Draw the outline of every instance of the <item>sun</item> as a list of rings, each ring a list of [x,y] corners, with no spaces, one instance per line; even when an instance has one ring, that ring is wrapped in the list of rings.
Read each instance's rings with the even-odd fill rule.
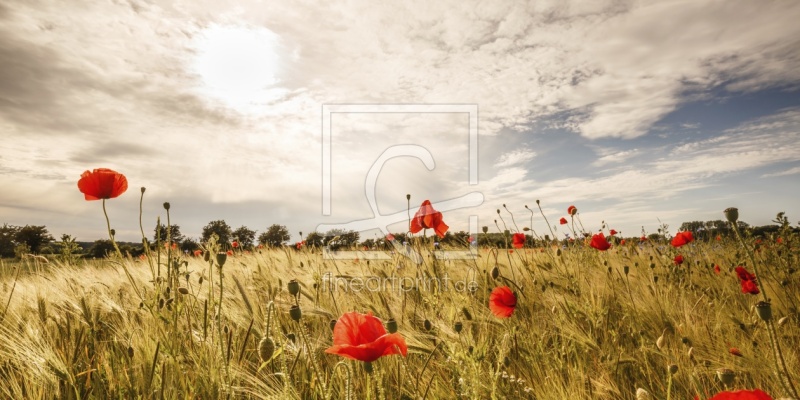
[[[280,37],[266,28],[240,25],[230,26],[212,25],[201,32],[194,41],[195,56],[191,68],[201,81],[200,92],[209,97],[221,101],[229,107],[244,112],[251,112],[273,99],[280,90],[277,86],[280,66],[279,45]]]

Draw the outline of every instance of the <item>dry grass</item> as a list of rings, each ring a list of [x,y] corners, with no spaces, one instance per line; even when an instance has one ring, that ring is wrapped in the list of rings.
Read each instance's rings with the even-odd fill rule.
[[[706,397],[724,388],[715,373],[721,367],[735,371],[734,388],[762,388],[777,398],[784,394],[774,374],[774,363],[765,326],[752,308],[759,298],[741,293],[733,267],[748,260],[734,242],[695,243],[680,249],[687,262],[678,268],[671,263],[676,249],[655,245],[618,247],[602,253],[582,245],[562,251],[537,249],[482,251],[478,260],[438,261],[428,254],[420,267],[399,256],[389,262],[323,260],[318,251],[266,251],[229,257],[224,265],[222,289],[218,268],[200,259],[181,259],[177,281],[153,279],[150,263],[138,260],[86,262],[78,265],[36,264],[36,260],[3,266],[0,302],[9,302],[0,330],[0,397],[20,399],[146,398],[346,398],[348,382],[355,398],[419,399],[424,398],[634,399],[638,387],[658,398],[667,398],[668,364],[678,365],[672,384],[671,399]],[[332,343],[330,321],[347,311],[372,312],[384,320],[394,317],[409,346],[409,357],[385,357],[375,362],[372,374],[360,363],[323,353]],[[800,371],[798,304],[797,253],[773,247],[756,254],[761,270],[760,284],[769,291],[776,320],[786,317],[776,330],[789,371]],[[347,291],[327,291],[323,281],[327,274],[356,277],[441,277],[478,283],[475,292],[432,288]],[[514,316],[503,321],[493,316],[487,306],[488,294],[494,286],[507,284],[516,290],[519,301]],[[289,317],[288,308],[296,301],[285,289],[289,279],[298,279],[302,288],[299,303],[304,315],[298,324]],[[257,345],[266,334],[276,343],[272,358],[262,363]],[[502,275],[498,282],[491,279],[490,270],[497,265]],[[729,354],[731,346],[741,350],[743,358]],[[722,274],[714,274],[712,264],[722,265]],[[454,323],[461,322],[463,329],[457,334]],[[15,268],[26,268],[17,278]]]

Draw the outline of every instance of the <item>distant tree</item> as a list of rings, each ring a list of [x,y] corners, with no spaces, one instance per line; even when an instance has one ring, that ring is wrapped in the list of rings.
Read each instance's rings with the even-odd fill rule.
[[[0,227],[0,257],[14,257],[15,255],[14,249],[16,245],[16,235],[20,227],[13,226],[4,223],[2,227]]]
[[[318,232],[312,232],[307,235],[305,239],[306,243],[306,246],[320,247],[324,246],[323,245],[324,236]]]
[[[272,224],[266,231],[259,235],[258,239],[259,243],[270,246],[275,247],[279,247],[289,240],[291,236],[286,226],[277,224]]]
[[[324,244],[334,250],[355,246],[359,243],[360,234],[354,230],[347,231],[340,229],[335,229],[328,231],[325,235]]]
[[[230,226],[223,220],[217,220],[209,222],[203,229],[202,234],[202,242],[206,242],[210,239],[212,235],[216,233],[219,238],[218,243],[225,244],[230,243],[231,239],[232,231]]]
[[[104,258],[109,254],[115,251],[113,244],[110,240],[96,240],[87,252],[87,256],[95,258]]]
[[[232,232],[232,238],[237,241],[242,248],[252,248],[254,244],[256,236],[256,232],[250,229],[245,226],[241,226]]]
[[[196,240],[189,238],[184,238],[182,242],[179,245],[180,250],[184,252],[190,252],[190,253],[196,250],[201,248],[201,246]]]
[[[180,244],[185,238],[183,234],[180,231],[180,226],[173,224],[169,226],[169,232],[167,232],[167,225],[158,223],[154,230],[154,242],[158,242],[159,238],[160,238],[161,243],[165,243],[167,239],[169,233],[171,241],[174,243]]]
[[[19,244],[23,243],[27,245],[31,253],[38,254],[41,250],[42,246],[48,244],[54,240],[52,236],[48,232],[45,226],[37,226],[27,225],[18,229],[15,236],[15,241]]]

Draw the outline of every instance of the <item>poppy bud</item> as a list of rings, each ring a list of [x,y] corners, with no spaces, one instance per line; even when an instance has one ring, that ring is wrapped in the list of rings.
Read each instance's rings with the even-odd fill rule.
[[[208,251],[204,251],[203,256],[204,261],[207,262],[210,260],[210,252]]]
[[[134,355],[134,351],[133,347],[129,346],[127,350],[127,353],[129,358],[133,358]]]
[[[675,364],[670,364],[668,367],[668,372],[672,375],[674,375],[678,370],[678,366]]]
[[[730,207],[724,210],[724,214],[727,220],[731,223],[736,223],[739,217],[738,208],[732,207]]]
[[[756,309],[759,316],[764,322],[771,320],[772,316],[771,303],[763,301],[759,301],[756,305]]]
[[[460,333],[462,331],[463,327],[463,325],[461,321],[457,321],[454,325],[454,330],[456,333]]]
[[[335,326],[337,322],[337,320],[336,319],[332,319],[329,323],[330,329],[333,330],[334,330]]]
[[[140,189],[142,194],[145,193],[146,189],[145,187],[141,187]]]
[[[556,255],[559,257],[563,254],[562,253],[561,249],[557,249]]]
[[[653,269],[657,266],[656,265],[655,263],[650,263],[650,265],[649,265],[651,269]]]
[[[653,278],[655,284],[656,283],[658,282],[658,276],[654,276]]]
[[[259,343],[258,352],[262,362],[266,362],[271,358],[274,353],[275,347],[274,341],[270,337],[264,336]]]
[[[500,214],[500,210],[498,209],[496,210],[497,214]]]
[[[423,326],[426,331],[430,331],[432,328],[432,323],[427,319],[425,319],[423,325]]]
[[[469,354],[472,354],[474,350],[474,346],[471,345],[467,347],[469,348],[467,349]]]
[[[386,323],[387,332],[389,333],[393,333],[397,332],[398,327],[397,325],[397,321],[392,318],[390,318]]]
[[[526,231],[530,231],[530,228],[526,227],[523,227],[523,231],[528,232]]]
[[[540,200],[538,198],[536,201],[537,206],[538,205],[540,204]]]
[[[302,312],[299,306],[295,305],[292,305],[289,311],[290,316],[294,321],[298,321],[300,320],[302,316]]]
[[[189,292],[188,288],[184,287],[179,287],[178,290],[179,293],[183,295],[185,295],[189,294]]]
[[[499,278],[500,274],[499,268],[496,265],[491,271],[491,275],[492,279],[496,280]]]
[[[629,273],[630,267],[626,265],[626,266],[623,267],[624,274],[627,276]]]
[[[407,200],[410,200],[411,196],[412,195],[408,194],[406,196]]]
[[[488,231],[488,226],[483,226],[482,228],[482,232],[485,233],[489,232]]]
[[[462,310],[463,316],[464,314],[465,319],[469,321],[472,320],[472,316],[468,309],[465,307],[463,307]]]
[[[111,236],[115,236],[115,229],[110,229],[110,232]]]
[[[300,289],[300,287],[299,283],[296,279],[292,279],[292,280],[288,282],[287,287],[288,290],[291,295],[295,296],[299,293]]]
[[[685,336],[681,338],[682,343],[686,345],[691,345],[691,341],[687,336],[686,338]]]
[[[505,356],[503,362],[504,366],[507,367],[510,365],[511,361],[509,357],[507,356]]]
[[[225,253],[218,253],[216,256],[216,261],[220,268],[223,267],[227,259],[227,254]]]
[[[293,344],[296,340],[296,335],[293,333],[289,333],[286,335],[287,339],[289,339]]]
[[[731,370],[726,368],[721,368],[716,371],[717,378],[726,386],[730,387],[732,384],[735,377],[735,373]]]
[[[163,206],[165,210],[169,210],[170,208],[170,204],[169,202],[165,202],[164,201]]]
[[[203,283],[204,279],[203,275],[202,277],[201,275],[198,280],[198,283],[201,284]]]

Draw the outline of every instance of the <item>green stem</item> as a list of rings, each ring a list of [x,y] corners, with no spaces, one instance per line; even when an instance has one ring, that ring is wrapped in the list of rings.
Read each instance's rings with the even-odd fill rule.
[[[107,199],[102,199],[102,206],[104,214],[107,224],[107,230],[111,241],[120,259],[124,259],[123,258],[122,254],[115,240],[114,236],[111,231],[110,222],[106,209],[105,203]]]

